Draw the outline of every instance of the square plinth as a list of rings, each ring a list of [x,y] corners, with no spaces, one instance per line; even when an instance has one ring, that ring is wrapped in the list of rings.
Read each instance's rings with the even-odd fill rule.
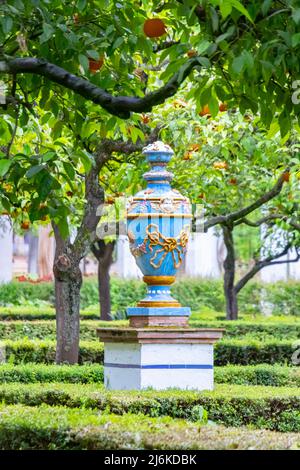
[[[104,381],[106,388],[113,390],[138,390],[150,388],[157,390],[162,390],[170,388],[175,388],[189,390],[213,390],[213,343],[222,337],[223,330],[217,329],[184,329],[142,328],[138,329],[128,328],[124,329],[102,328],[97,330],[100,340],[104,341],[105,346],[104,357]]]
[[[127,316],[129,319],[130,326],[134,328],[141,328],[147,326],[167,326],[188,327],[188,321],[191,311],[189,307],[128,307],[127,310]]]

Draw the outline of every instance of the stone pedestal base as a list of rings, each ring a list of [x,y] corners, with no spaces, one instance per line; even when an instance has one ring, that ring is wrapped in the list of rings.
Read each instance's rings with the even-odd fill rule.
[[[107,388],[113,390],[138,390],[150,388],[157,390],[162,390],[170,388],[176,388],[190,390],[213,390],[213,345],[222,335],[223,330],[219,329],[137,328],[116,329],[112,328],[101,328],[97,330],[100,340],[105,343],[104,364],[104,381]]]
[[[127,310],[127,316],[129,319],[130,326],[134,328],[141,328],[147,326],[164,326],[187,327],[190,314],[191,314],[191,309],[188,307],[128,307]]]

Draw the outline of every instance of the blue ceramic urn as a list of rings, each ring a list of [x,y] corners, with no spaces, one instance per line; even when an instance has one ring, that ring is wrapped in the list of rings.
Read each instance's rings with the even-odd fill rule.
[[[152,168],[142,176],[147,182],[147,187],[129,200],[127,211],[127,230],[131,252],[135,258],[137,264],[144,275],[143,280],[148,286],[147,296],[139,302],[136,307],[127,309],[127,316],[132,317],[143,317],[144,321],[140,324],[161,324],[165,321],[158,322],[157,318],[169,320],[165,322],[171,324],[171,317],[178,317],[176,324],[184,324],[190,312],[189,307],[183,307],[171,296],[170,286],[175,280],[175,274],[184,261],[189,235],[192,216],[190,201],[169,185],[174,175],[165,169],[173,154],[171,147],[159,141],[144,147],[143,152]],[[149,320],[151,317],[157,320],[153,323]]]

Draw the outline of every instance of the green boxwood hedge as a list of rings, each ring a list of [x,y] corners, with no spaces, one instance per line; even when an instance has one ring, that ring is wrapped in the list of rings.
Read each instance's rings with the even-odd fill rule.
[[[262,364],[260,363],[274,364],[278,363],[292,365],[292,357],[295,345],[295,340],[286,341],[276,340],[261,342],[254,339],[250,339],[246,337],[242,340],[228,339],[224,339],[216,343],[214,353],[215,365],[239,364],[241,365]],[[53,363],[55,359],[55,341],[43,341],[23,339],[15,341],[8,340],[2,341],[2,347],[0,344],[0,356],[4,356],[5,351],[6,362],[17,364],[30,362],[41,363]],[[96,341],[82,341],[80,344],[79,359],[79,363],[102,363],[104,354],[103,344]]]
[[[98,364],[84,365],[63,365],[45,364],[28,363],[24,364],[2,364],[0,367],[0,383],[18,382],[23,383],[53,382],[74,383],[103,383],[103,366]]]
[[[0,383],[20,382],[21,383],[53,382],[74,383],[103,383],[103,366],[98,364],[82,365],[59,365],[26,363],[28,364],[2,364],[0,368]],[[262,364],[254,366],[244,366],[230,365],[222,367],[215,367],[214,372],[215,383],[222,383],[246,385],[254,385],[300,387],[300,368],[277,365]]]
[[[52,340],[56,340],[56,324],[54,320],[35,320],[29,321],[13,320],[11,321],[0,321],[0,340],[4,339],[18,340],[25,337],[29,339]],[[128,322],[124,320],[111,322],[110,323],[102,321],[88,320],[82,320],[80,323],[80,339],[90,341],[97,340],[96,328],[111,326],[117,327],[128,326]]]
[[[31,362],[38,363],[43,363],[50,364],[55,362],[55,353],[56,345],[55,341],[37,341],[29,340],[25,338],[25,339],[15,341],[7,340],[0,343],[0,350],[5,351],[2,355],[5,355],[6,362],[14,364],[18,364]],[[82,341],[80,344],[79,353],[79,363],[90,363],[94,362],[99,363],[103,363],[104,351],[102,343],[96,341],[86,342]]]
[[[214,377],[215,383],[222,383],[246,385],[260,385],[277,387],[279,386],[298,387],[300,388],[300,367],[292,367],[275,364],[276,365],[263,364],[250,366],[230,365],[214,368]]]
[[[57,383],[48,384],[42,383],[30,384],[11,383],[0,385],[0,401],[6,404],[22,404],[32,406],[39,406],[43,404],[58,406],[95,408],[117,414],[131,413],[148,415],[154,417],[166,415],[175,418],[181,418],[189,420],[197,420],[203,416],[203,407],[208,413],[208,418],[213,421],[228,426],[235,426],[250,425],[256,428],[262,428],[287,432],[300,432],[300,394],[297,388],[250,386],[219,384],[214,391],[198,392],[172,390],[160,392],[154,391],[132,392],[127,391],[117,392],[107,392],[103,385],[97,384],[86,385]]]
[[[255,339],[264,341],[268,340],[300,338],[300,322],[275,322],[264,323],[256,321],[242,321],[242,320],[226,322],[206,321],[194,319],[190,321],[190,326],[194,328],[210,327],[213,328],[225,328],[225,338],[240,338]],[[34,320],[30,321],[13,320],[9,321],[0,321],[0,339],[7,339],[16,340],[26,337],[30,339],[44,339],[55,340],[56,336],[56,325],[54,320]],[[99,327],[105,327],[110,326],[119,327],[128,326],[128,321],[124,320],[109,322],[111,323],[92,320],[81,320],[80,327],[80,336],[81,340],[91,341],[97,339],[96,330]]]
[[[253,281],[246,285],[239,295],[240,311],[257,315],[261,310],[261,303],[262,299],[275,315],[300,315],[300,283],[295,281],[283,282],[277,282],[273,284],[265,284]],[[172,288],[173,294],[182,304],[191,306],[193,312],[208,309],[220,312],[225,311],[225,305],[222,280],[188,279],[181,279]],[[32,284],[28,282],[21,283],[15,281],[0,286],[0,305],[5,306],[20,305],[40,306],[41,302],[50,305],[54,305],[54,292],[53,283]],[[111,285],[112,311],[119,317],[124,315],[126,307],[134,305],[144,296],[146,287],[141,281],[133,280],[126,280],[112,277]],[[81,305],[83,309],[92,305],[98,304],[98,289],[96,279],[86,279],[81,290]]]
[[[41,450],[64,449],[114,450],[119,449],[141,449],[156,450],[165,449],[178,450],[213,449],[298,449],[300,445],[300,438],[298,433],[281,433],[263,430],[252,430],[244,428],[225,428],[221,426],[202,426],[181,420],[175,420],[168,417],[159,418],[137,415],[128,415],[118,416],[111,414],[99,414],[99,410],[83,409],[70,409],[63,407],[53,407],[45,406],[33,408],[21,405],[5,406],[1,405],[0,410],[1,415],[0,428],[0,450],[21,450],[28,449]]]

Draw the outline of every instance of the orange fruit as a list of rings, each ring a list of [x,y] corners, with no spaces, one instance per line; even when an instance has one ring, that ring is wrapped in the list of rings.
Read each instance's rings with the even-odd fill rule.
[[[190,151],[195,152],[199,151],[200,147],[200,144],[191,144],[189,148]]]
[[[115,200],[116,199],[112,196],[108,196],[106,200],[106,203],[109,204],[114,204]]]
[[[238,184],[237,183],[237,179],[235,178],[231,178],[230,177],[229,184],[234,185]]]
[[[95,60],[90,58],[88,59],[89,61],[89,69],[91,73],[95,73],[99,70],[100,70],[103,65],[104,61],[104,59],[102,56],[99,60]]]
[[[222,169],[226,169],[228,168],[228,164],[224,161],[219,161],[221,162],[214,162],[213,165],[214,168],[217,169],[221,170]]]
[[[190,58],[194,57],[198,55],[197,51],[193,49],[192,49],[187,52],[187,56]]]
[[[30,226],[30,222],[29,221],[25,221],[21,223],[21,229],[26,230],[28,230]]]
[[[227,111],[228,107],[226,103],[220,103],[219,106],[219,110],[220,112],[224,112]]]
[[[210,115],[211,115],[211,113],[208,105],[205,105],[199,113],[199,115],[203,117],[203,116]]]
[[[179,98],[173,101],[173,107],[176,108],[183,108],[187,106],[188,104],[187,102]]]
[[[144,124],[148,124],[150,121],[150,117],[145,114],[142,114],[141,117],[141,119]]]
[[[150,19],[147,19],[144,24],[143,29],[144,32],[147,37],[152,38],[157,38],[162,36],[167,33],[166,32],[166,27],[164,21],[158,18],[154,18]]]
[[[192,157],[192,153],[188,151],[188,152],[185,153],[183,157],[183,160],[190,160]]]
[[[283,175],[283,181],[285,182],[289,182],[290,180],[290,172],[285,172]]]

